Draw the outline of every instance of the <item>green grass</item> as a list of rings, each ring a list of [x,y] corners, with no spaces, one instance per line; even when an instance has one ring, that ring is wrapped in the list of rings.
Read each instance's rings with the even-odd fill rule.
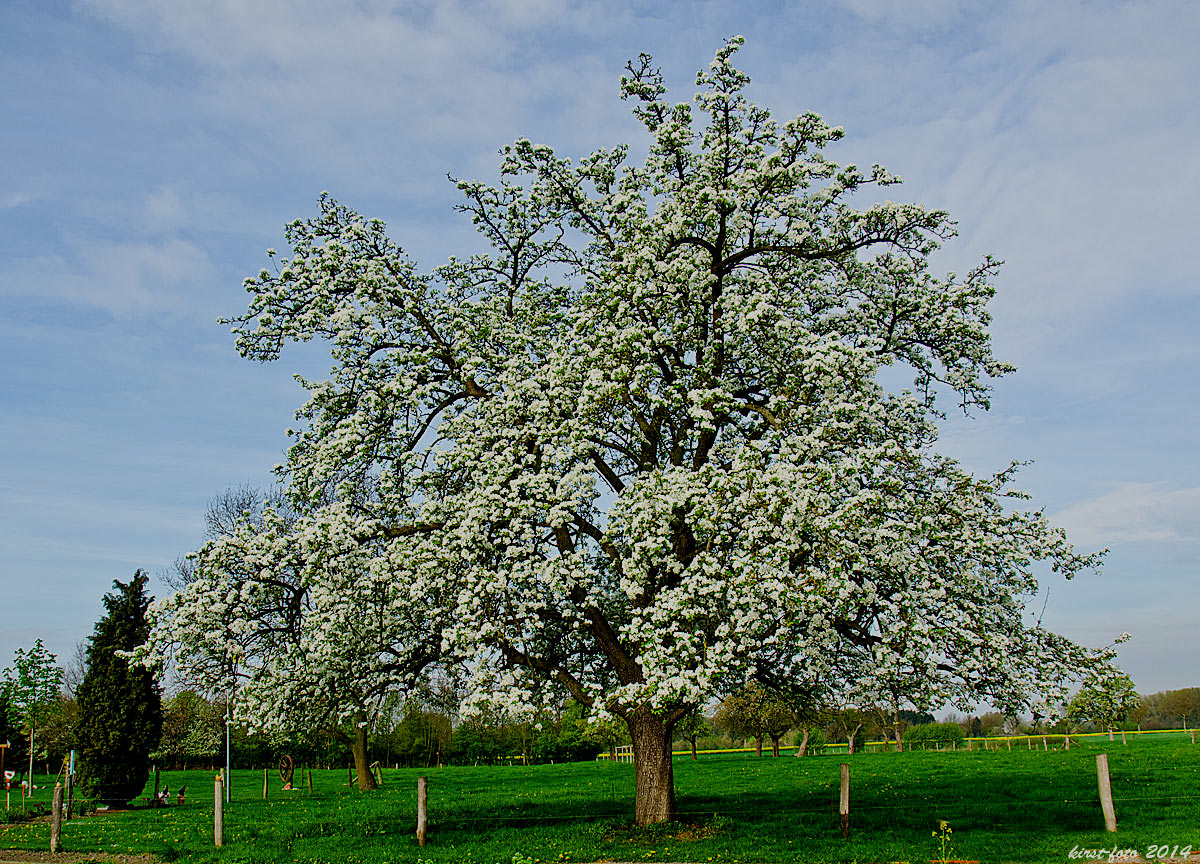
[[[174,789],[186,781],[189,801],[182,807],[103,814],[69,822],[64,829],[64,847],[76,851],[149,851],[169,860],[272,862],[508,862],[517,854],[542,862],[628,861],[773,862],[791,861],[926,862],[939,856],[940,844],[932,835],[941,819],[952,827],[950,858],[990,862],[1066,862],[1071,849],[1134,848],[1145,854],[1151,844],[1200,846],[1200,747],[1183,740],[1140,740],[1125,747],[1095,738],[1070,750],[881,753],[776,759],[736,753],[675,759],[679,825],[632,828],[632,765],[597,763],[525,767],[457,768],[387,771],[383,790],[362,795],[348,785],[345,771],[314,772],[315,794],[281,792],[273,775],[270,800],[261,801],[262,771],[234,771],[233,799],[226,812],[227,838],[224,850],[212,848],[212,772],[164,772],[162,779]],[[1108,752],[1119,825],[1117,837],[1105,834],[1098,799],[1094,756]],[[48,824],[0,825],[0,848],[48,848]],[[430,843],[422,850],[414,842],[416,776],[430,777]],[[841,839],[836,814],[838,764],[851,763],[851,838]]]

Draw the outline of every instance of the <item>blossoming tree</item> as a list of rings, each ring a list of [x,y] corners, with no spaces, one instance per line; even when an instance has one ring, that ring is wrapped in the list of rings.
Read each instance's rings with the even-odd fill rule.
[[[645,164],[630,164],[623,145],[573,162],[524,139],[505,149],[499,185],[463,181],[463,205],[492,250],[424,272],[385,234],[385,227],[322,195],[319,216],[287,226],[290,253],[246,282],[250,308],[231,323],[246,358],[274,361],[287,341],[325,340],[335,361],[329,380],[311,382],[285,470],[301,524],[237,550],[212,573],[251,566],[269,580],[292,555],[353,558],[353,569],[294,564],[312,577],[310,592],[350,615],[366,592],[381,591],[379,644],[405,655],[427,644],[468,668],[468,701],[494,700],[519,709],[548,681],[591,709],[623,719],[634,743],[638,824],[673,818],[672,726],[712,694],[735,690],[749,679],[856,682],[904,673],[928,700],[987,699],[1010,710],[1051,695],[1097,656],[1024,620],[1024,600],[1037,589],[1031,567],[1044,560],[1069,576],[1092,565],[1038,514],[1005,506],[1012,469],[980,479],[934,451],[940,398],[986,408],[990,379],[1011,369],[991,355],[986,308],[997,263],[989,259],[963,277],[933,275],[928,258],[954,228],[945,213],[903,203],[850,204],[900,180],[881,167],[838,166],[823,151],[843,133],[810,113],[781,124],[743,95],[748,78],[731,64],[741,39],[733,39],[698,76],[695,100],[673,105],[647,55],[630,64],[621,88],[651,136]],[[177,635],[223,651],[231,634],[267,631],[236,618],[205,631],[207,593],[163,608]],[[338,627],[313,627],[305,655],[309,672],[348,664]],[[884,367],[908,368],[915,386],[894,394],[879,383]]]
[[[359,789],[374,789],[376,782],[368,763],[368,730],[390,692],[410,690],[440,653],[442,597],[416,595],[411,584],[393,578],[377,545],[350,531],[355,522],[342,512],[344,504],[332,504],[307,517],[283,514],[268,504],[264,513],[244,518],[229,534],[214,539],[193,556],[186,586],[154,607],[155,628],[141,655],[149,660],[172,658],[181,677],[215,692],[236,694],[238,718],[259,732],[284,734],[323,727],[351,749]]]

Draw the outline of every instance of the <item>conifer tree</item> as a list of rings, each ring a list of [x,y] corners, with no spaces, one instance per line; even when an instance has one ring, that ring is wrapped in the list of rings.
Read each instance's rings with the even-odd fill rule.
[[[151,598],[144,593],[148,576],[139,569],[129,583],[114,581],[114,591],[103,597],[106,614],[96,625],[87,653],[87,670],[78,690],[80,714],[78,745],[81,783],[98,799],[112,805],[123,805],[141,793],[149,774],[149,755],[158,744],[162,725],[161,694],[150,669],[129,662],[120,652],[129,651],[145,641],[149,632],[146,613]]]

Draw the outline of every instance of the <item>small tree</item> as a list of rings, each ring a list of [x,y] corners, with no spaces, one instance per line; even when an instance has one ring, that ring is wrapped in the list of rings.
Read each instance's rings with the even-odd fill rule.
[[[39,721],[38,744],[36,759],[42,760],[47,774],[52,773],[56,766],[61,764],[74,747],[76,730],[79,716],[77,701],[59,693],[47,706]]]
[[[27,652],[19,648],[15,650],[13,666],[5,671],[0,689],[6,702],[28,736],[28,772],[31,780],[35,750],[35,730],[58,697],[62,674],[55,662],[57,657],[46,649],[41,639],[37,639],[33,648]],[[30,781],[30,794],[34,787]]]
[[[847,755],[853,755],[862,741],[861,733],[869,718],[862,710],[856,707],[846,706],[830,713],[830,720],[828,728],[830,738],[835,740],[841,738],[845,739],[847,743]]]
[[[164,706],[162,732],[158,749],[151,756],[157,761],[167,761],[185,770],[190,762],[203,761],[211,764],[212,760],[220,751],[224,727],[224,718],[208,700],[191,690],[181,690]]]
[[[752,683],[723,701],[714,718],[714,722],[734,734],[753,737],[756,743],[756,755],[761,756],[763,739],[768,736],[772,742],[772,755],[777,757],[779,753],[779,739],[794,726],[793,716],[786,702],[777,694],[756,682]]]
[[[1102,669],[1085,680],[1079,692],[1071,701],[1067,710],[1067,717],[1073,721],[1092,723],[1111,732],[1114,727],[1125,720],[1140,705],[1140,698],[1130,677],[1125,673],[1115,669]]]
[[[391,694],[415,692],[424,674],[440,656],[444,581],[423,585],[396,579],[392,563],[378,556],[379,548],[333,526],[327,517],[297,516],[268,502],[232,526],[233,533],[217,537],[192,556],[186,583],[179,592],[155,604],[153,641],[140,652],[151,662],[171,657],[177,672],[212,692],[235,692],[232,713],[252,731],[287,735],[322,727],[351,751],[360,792],[377,786],[369,765],[369,734]],[[209,522],[213,528],[229,527],[227,514]]]
[[[830,688],[822,682],[791,677],[785,678],[760,671],[759,677],[792,718],[792,727],[800,732],[794,756],[803,757],[809,753],[809,744],[814,728],[824,724],[826,718],[828,701],[830,697]]]
[[[675,727],[675,736],[689,742],[691,750],[691,756],[694,761],[698,759],[697,752],[697,739],[701,736],[712,732],[712,727],[708,720],[699,709],[697,709],[679,721]]]
[[[586,734],[587,738],[607,750],[611,759],[615,762],[617,746],[626,744],[631,742],[627,727],[621,720],[613,718],[598,720],[590,717]]]
[[[0,767],[15,769],[19,765],[23,764],[26,755],[23,736],[14,710],[9,704],[6,696],[0,691],[0,744],[7,744],[0,751]]]
[[[125,654],[145,641],[149,631],[146,614],[150,599],[144,591],[149,577],[139,569],[129,583],[114,581],[114,591],[103,598],[106,614],[96,625],[87,653],[87,670],[77,690],[80,713],[78,740],[80,782],[95,798],[122,806],[140,793],[149,775],[150,755],[159,742],[162,724],[161,696],[152,671],[144,666],[131,665]]]

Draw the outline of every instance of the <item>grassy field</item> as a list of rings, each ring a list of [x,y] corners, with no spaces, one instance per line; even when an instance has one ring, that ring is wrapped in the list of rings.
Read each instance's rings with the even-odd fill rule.
[[[631,861],[772,862],[794,861],[927,862],[943,857],[940,842],[932,836],[942,819],[952,828],[946,858],[982,862],[1068,862],[1072,849],[1135,849],[1145,857],[1153,845],[1200,847],[1200,748],[1185,739],[1110,743],[1101,738],[1069,750],[883,753],[775,759],[737,753],[675,759],[680,823],[643,829],[632,828],[632,765],[601,763],[386,771],[383,790],[362,795],[348,785],[345,771],[314,772],[315,792],[282,792],[274,775],[270,799],[261,800],[262,772],[234,771],[232,800],[226,812],[227,840],[222,851],[212,848],[212,772],[163,772],[163,783],[188,785],[188,803],[163,810],[134,809],[72,820],[63,827],[67,850],[153,852],[166,860],[272,862],[511,862],[515,854],[541,862]],[[1119,826],[1116,837],[1105,833],[1098,798],[1094,756],[1108,751]],[[0,848],[49,848],[47,823],[0,825]],[[422,850],[414,842],[416,776],[430,777],[430,843]],[[851,763],[851,838],[841,839],[836,812],[838,764]]]

